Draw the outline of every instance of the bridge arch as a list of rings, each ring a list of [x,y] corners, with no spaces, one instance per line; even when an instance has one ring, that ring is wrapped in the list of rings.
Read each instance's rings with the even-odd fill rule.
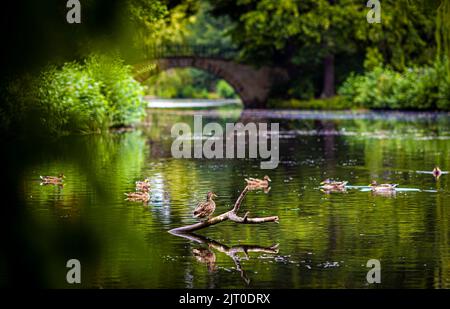
[[[183,56],[181,57],[168,57],[145,61],[134,66],[135,79],[142,82],[157,72],[163,71],[174,68],[185,68],[190,67],[200,69],[225,80],[231,85],[239,96],[246,107],[264,107],[273,86],[278,82],[284,81],[287,77],[287,73],[283,70],[278,68],[262,67],[257,69],[251,66],[224,59],[190,56]]]

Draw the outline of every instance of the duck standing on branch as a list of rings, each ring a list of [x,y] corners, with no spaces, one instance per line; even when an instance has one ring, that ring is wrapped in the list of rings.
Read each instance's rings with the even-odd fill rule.
[[[348,181],[335,181],[328,179],[326,179],[319,184],[321,184],[321,188],[328,191],[332,191],[333,190],[338,191],[345,190],[345,186],[347,185]]]
[[[208,219],[213,213],[215,211],[216,205],[213,199],[214,198],[218,196],[214,193],[210,191],[210,192],[207,193],[207,197],[205,202],[200,202],[195,209],[193,215],[197,218],[204,218]]]
[[[375,180],[369,185],[374,193],[375,192],[393,192],[398,185],[399,184],[378,184]]]
[[[63,185],[63,181],[65,177],[61,172],[58,176],[40,176],[41,181],[42,179],[41,185],[47,185],[51,184],[56,185]]]
[[[247,179],[246,177],[245,181],[246,181],[248,186],[255,187],[267,187],[269,186],[269,182],[271,182],[271,178],[270,180],[269,176],[265,175],[263,179],[249,178]]]

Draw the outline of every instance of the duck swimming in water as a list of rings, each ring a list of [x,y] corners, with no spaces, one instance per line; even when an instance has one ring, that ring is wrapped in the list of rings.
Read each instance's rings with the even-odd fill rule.
[[[271,178],[270,180],[269,176],[265,175],[263,179],[249,178],[247,179],[246,177],[245,181],[246,181],[248,186],[261,187],[267,187],[269,186],[269,182],[271,182]]]
[[[149,191],[150,189],[150,183],[148,178],[147,178],[143,181],[136,181],[135,183],[136,187],[136,191]]]
[[[146,191],[141,191],[137,192],[123,193],[127,196],[126,200],[131,201],[148,202],[150,199],[150,194]]]
[[[213,199],[213,198],[218,196],[216,194],[211,191],[207,193],[207,197],[205,202],[200,202],[195,209],[193,215],[197,218],[209,218],[213,213],[215,211],[216,205]]]
[[[397,184],[378,184],[375,180],[369,185],[374,193],[375,192],[395,192],[395,188],[399,185]]]
[[[442,172],[439,167],[436,166],[433,170],[432,172],[433,176],[437,179],[442,175]]]
[[[57,176],[40,176],[41,181],[42,179],[41,185],[47,185],[51,184],[56,185],[62,185],[65,177],[64,174],[61,173]]]
[[[345,187],[348,182],[349,181],[335,181],[328,179],[326,179],[319,184],[321,184],[321,188],[328,191],[338,191],[345,190]]]

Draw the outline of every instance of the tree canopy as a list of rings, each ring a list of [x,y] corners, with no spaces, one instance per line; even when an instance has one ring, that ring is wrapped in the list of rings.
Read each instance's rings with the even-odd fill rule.
[[[228,16],[233,22],[231,36],[241,49],[241,60],[259,65],[269,63],[287,67],[296,74],[305,67],[314,65],[314,70],[320,69],[325,59],[331,55],[338,57],[353,58],[354,65],[346,65],[349,71],[342,70],[339,74],[347,74],[362,62],[368,67],[384,64],[395,69],[403,69],[410,65],[428,63],[432,61],[436,53],[436,45],[434,41],[437,11],[435,6],[403,0],[382,0],[381,11],[382,23],[368,23],[366,17],[369,10],[360,0],[325,0],[311,1],[281,0],[276,2],[268,0],[241,0],[234,2],[223,0],[211,1],[213,14],[217,16]],[[334,66],[335,62],[329,62],[328,66]],[[325,75],[327,70],[325,62]]]

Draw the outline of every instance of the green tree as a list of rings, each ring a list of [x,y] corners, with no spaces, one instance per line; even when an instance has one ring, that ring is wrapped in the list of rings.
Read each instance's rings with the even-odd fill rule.
[[[443,57],[450,59],[450,0],[441,0],[435,1],[437,0],[431,2],[436,5],[436,1],[438,5],[437,9],[436,26],[436,39],[438,51],[438,56],[442,58]],[[447,72],[450,80],[450,60],[447,64]]]
[[[241,59],[258,65],[273,64],[287,67],[292,76],[300,74],[303,68],[313,65],[313,71],[322,70],[321,81],[321,96],[328,97],[334,95],[336,59],[354,58],[356,62],[362,62],[366,54],[371,57],[370,61],[383,59],[384,63],[398,69],[404,68],[410,64],[428,62],[435,48],[433,43],[434,31],[434,16],[437,12],[428,7],[405,0],[386,0],[382,2],[382,22],[378,24],[369,24],[366,19],[368,10],[364,2],[353,0],[329,0],[307,1],[285,0],[276,1],[264,0],[242,0],[235,2],[219,0],[214,2],[213,14],[218,15],[228,15],[235,24],[231,32],[233,39],[241,49]],[[345,75],[349,73],[344,71],[339,73]]]
[[[187,46],[195,46],[197,45],[206,46],[215,53],[220,54],[221,51],[225,50],[229,53],[234,51],[236,47],[233,43],[228,33],[232,24],[227,16],[221,16],[215,17],[210,14],[211,6],[207,1],[186,1],[174,6],[168,10],[167,15],[163,20],[158,21],[160,29],[147,37],[148,47],[175,44],[184,44]],[[170,98],[204,98],[225,97],[229,98],[236,97],[234,90],[224,81],[213,75],[206,72],[190,68],[186,69],[171,70],[167,72],[163,72],[151,78],[147,81],[147,95]]]

